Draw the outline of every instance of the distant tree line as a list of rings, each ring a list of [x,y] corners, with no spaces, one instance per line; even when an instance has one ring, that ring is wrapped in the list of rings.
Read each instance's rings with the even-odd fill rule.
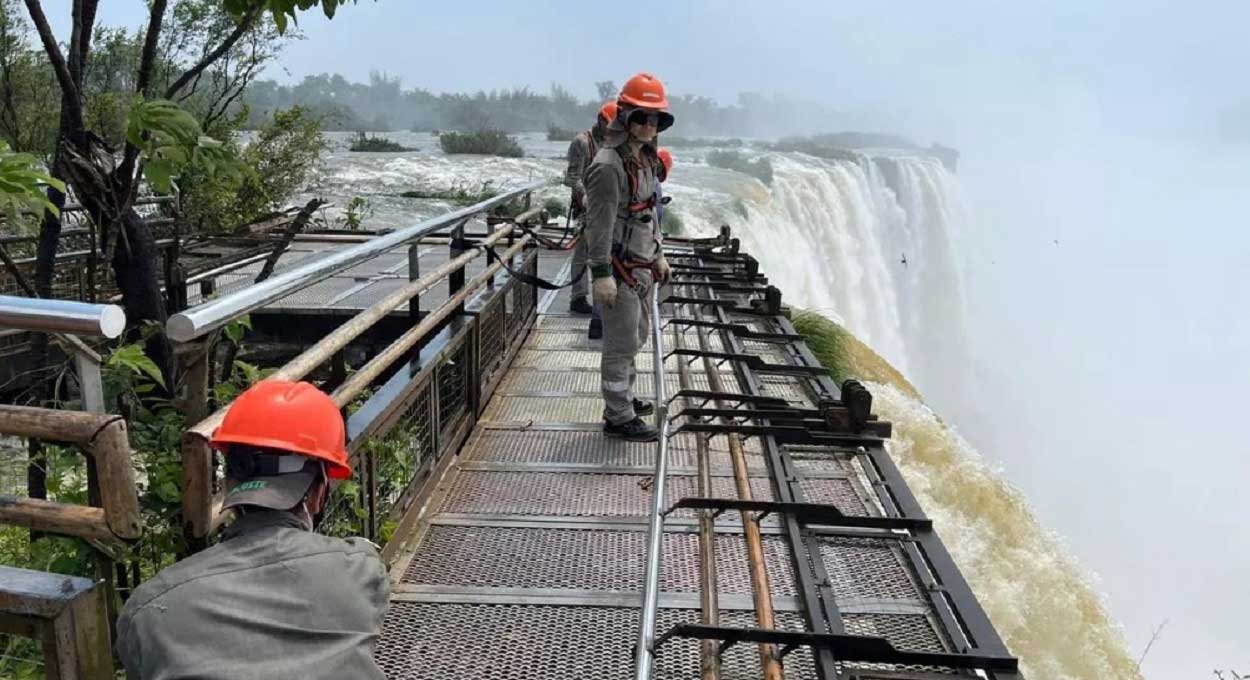
[[[556,128],[581,131],[590,125],[603,101],[616,97],[617,83],[605,81],[595,83],[596,99],[580,99],[564,85],[552,84],[545,93],[525,87],[469,93],[435,93],[423,88],[405,89],[400,78],[374,71],[366,83],[352,82],[337,73],[308,76],[296,84],[283,84],[270,80],[253,82],[242,99],[248,106],[250,121],[257,124],[266,119],[271,111],[299,105],[321,116],[326,129],[384,131],[399,130],[432,131],[493,129],[508,132],[538,132]],[[681,135],[712,135],[775,136],[825,130],[836,123],[838,114],[826,108],[777,96],[742,93],[734,104],[724,105],[706,96],[669,93]]]

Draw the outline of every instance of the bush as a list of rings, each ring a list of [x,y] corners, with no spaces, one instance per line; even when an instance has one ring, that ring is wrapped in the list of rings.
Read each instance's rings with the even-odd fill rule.
[[[563,201],[557,198],[552,197],[546,199],[543,204],[543,207],[549,215],[556,217],[563,217],[567,211],[567,204]]]
[[[493,187],[491,182],[487,181],[474,190],[467,185],[454,185],[449,188],[438,189],[434,188],[421,188],[403,192],[399,195],[404,198],[435,200],[444,200],[463,205],[469,205],[489,199],[499,194],[499,190]]]
[[[371,137],[363,132],[357,132],[356,136],[352,139],[349,150],[353,152],[396,152],[415,151],[418,149],[406,147],[385,137]]]
[[[258,131],[253,142],[241,150],[233,132],[221,134],[230,150],[237,155],[243,168],[239,175],[215,174],[193,166],[180,180],[183,214],[193,234],[223,233],[264,216],[281,207],[304,186],[321,165],[323,152],[329,146],[321,131],[320,120],[301,107],[275,111],[272,119]]]
[[[684,221],[676,210],[670,207],[664,209],[663,219],[661,225],[661,234],[668,236],[678,236],[684,234]]]
[[[444,132],[439,137],[440,145],[443,151],[448,154],[476,154],[518,158],[525,156],[523,151],[516,139],[497,129],[485,129],[472,132]]]
[[[771,184],[773,177],[773,169],[770,162],[767,158],[761,158],[750,160],[740,153],[735,151],[713,151],[708,154],[707,159],[708,164],[712,166],[731,170],[752,176],[767,184]]]
[[[547,141],[572,141],[577,134],[576,130],[569,129],[560,127],[554,124],[549,124],[547,128]]]

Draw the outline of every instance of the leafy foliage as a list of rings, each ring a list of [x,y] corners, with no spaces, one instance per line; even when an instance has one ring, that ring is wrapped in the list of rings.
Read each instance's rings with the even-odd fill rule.
[[[146,101],[137,99],[131,108],[126,127],[126,139],[144,154],[144,175],[154,189],[161,193],[171,193],[174,180],[193,164],[207,172],[210,177],[223,173],[230,177],[240,175],[240,168],[227,147],[220,142],[202,134],[199,121],[173,101],[159,99]]]
[[[547,141],[571,141],[577,134],[577,130],[570,128],[561,127],[554,124],[548,124],[547,129]]]
[[[439,138],[441,148],[448,154],[478,154],[517,158],[523,157],[524,153],[517,140],[499,129],[483,129],[471,133],[449,132],[442,133]]]
[[[263,9],[271,14],[275,24],[280,32],[285,32],[289,23],[297,23],[298,12],[320,6],[327,18],[333,19],[339,6],[345,5],[350,1],[353,5],[357,0],[224,0],[224,7],[238,18],[259,5]]]
[[[567,211],[567,202],[554,197],[549,197],[544,201],[543,206],[544,210],[550,215],[557,217],[564,217]]]
[[[349,150],[353,152],[397,152],[414,151],[417,149],[406,147],[385,137],[377,136],[370,136],[363,132],[358,132],[356,136],[351,140]]]
[[[498,195],[500,191],[489,180],[474,188],[467,184],[455,184],[448,188],[423,188],[405,191],[399,195],[404,198],[435,200],[447,200],[459,205],[469,205],[483,201]]]
[[[39,161],[32,155],[21,153],[14,153],[6,142],[0,140],[0,210],[11,223],[18,223],[22,212],[27,211],[41,216],[45,210],[59,215],[58,208],[47,199],[44,186],[52,186],[61,191],[65,190],[64,184],[41,171]]]
[[[306,184],[321,166],[323,153],[328,144],[320,129],[320,121],[306,110],[298,108],[275,112],[272,119],[256,133],[251,143],[241,147],[235,132],[229,131],[224,145],[239,158],[240,172],[236,175],[215,175],[203,168],[192,166],[179,182],[182,193],[183,214],[196,233],[222,233],[265,216],[282,207]],[[241,116],[229,121],[234,125],[243,120]]]

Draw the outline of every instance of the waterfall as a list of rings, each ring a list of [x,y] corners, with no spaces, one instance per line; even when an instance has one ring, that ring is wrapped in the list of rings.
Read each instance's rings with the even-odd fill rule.
[[[747,251],[754,254],[788,303],[834,317],[903,372],[938,405],[956,404],[965,383],[961,376],[968,366],[963,278],[956,256],[956,241],[964,214],[957,181],[936,159],[921,157],[860,156],[857,160],[827,160],[799,154],[769,154],[775,177],[768,191],[742,192],[739,198],[747,216],[730,218]]]

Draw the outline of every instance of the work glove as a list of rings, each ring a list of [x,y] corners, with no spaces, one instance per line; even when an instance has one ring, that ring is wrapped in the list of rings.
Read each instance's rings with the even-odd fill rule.
[[[593,283],[593,294],[595,302],[605,307],[613,307],[616,303],[618,292],[618,285],[614,276],[608,276],[595,279]]]
[[[657,272],[659,277],[659,281],[662,285],[668,283],[671,277],[672,270],[666,258],[661,254],[657,262]]]

